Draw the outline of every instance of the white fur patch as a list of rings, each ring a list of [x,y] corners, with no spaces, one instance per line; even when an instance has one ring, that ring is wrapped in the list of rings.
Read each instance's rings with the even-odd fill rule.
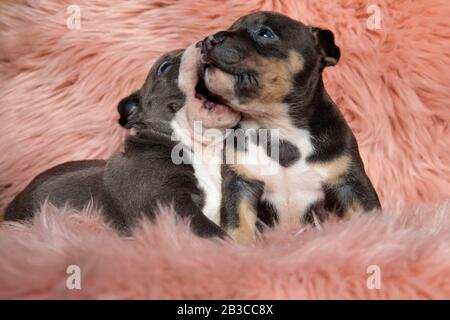
[[[221,163],[223,148],[219,147],[210,148],[203,146],[198,142],[193,140],[190,134],[191,131],[184,129],[179,123],[181,117],[177,117],[170,123],[178,140],[186,146],[186,153],[191,162],[194,169],[199,188],[204,192],[204,207],[202,208],[203,214],[219,226],[220,224],[220,210],[222,195],[221,184],[222,180],[221,173]],[[204,152],[196,153],[188,150],[200,150]]]
[[[291,166],[286,168],[268,156],[263,148],[251,142],[249,145],[245,157],[253,158],[251,164],[245,164],[245,168],[254,177],[259,180],[264,182],[265,186],[264,193],[262,198],[275,206],[278,212],[280,224],[293,226],[298,225],[300,228],[300,222],[301,218],[306,212],[310,205],[323,198],[324,194],[322,187],[322,183],[325,179],[326,173],[318,170],[307,164],[305,160],[313,151],[313,147],[310,140],[310,135],[307,130],[290,128],[288,136],[281,134],[281,139],[285,139],[294,144],[299,150],[301,154],[301,158]],[[251,121],[245,121],[241,122],[243,129],[251,127],[255,129],[255,122]]]
[[[222,180],[221,175],[221,165],[212,160],[209,164],[204,158],[203,161],[197,163],[194,160],[193,167],[194,165],[195,175],[199,183],[199,187],[203,190],[205,197],[205,203],[202,211],[208,218],[218,225],[220,225],[220,210],[222,195],[221,184]]]
[[[185,93],[194,92],[198,77],[198,70],[200,62],[200,49],[196,48],[194,44],[187,48],[186,48],[182,56],[182,61],[181,59],[178,81],[178,85],[181,91]]]
[[[185,106],[177,113],[171,124],[177,139],[186,146],[186,155],[189,159],[194,169],[199,188],[204,192],[204,205],[202,209],[204,215],[220,226],[221,186],[221,161],[223,150],[222,144],[211,147],[202,145],[202,142],[194,139],[195,132],[192,121],[188,116],[188,109],[198,102],[193,96],[198,77],[198,68],[200,61],[200,49],[196,48],[194,44],[187,48],[183,54],[179,72],[178,83],[180,90],[186,94]],[[200,134],[202,140],[207,135],[206,131]]]

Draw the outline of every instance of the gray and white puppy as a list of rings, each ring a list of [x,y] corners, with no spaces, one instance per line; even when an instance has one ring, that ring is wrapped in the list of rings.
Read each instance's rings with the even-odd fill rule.
[[[192,230],[201,237],[226,236],[225,232],[216,224],[203,214],[204,209],[209,215],[218,215],[220,202],[220,180],[215,180],[206,169],[204,161],[199,164],[180,163],[176,165],[173,161],[173,152],[182,141],[182,147],[178,152],[185,158],[193,158],[192,144],[208,145],[209,141],[205,134],[211,129],[223,131],[236,125],[240,119],[240,114],[224,106],[213,102],[196,90],[198,86],[198,74],[200,59],[200,50],[192,46],[185,50],[176,50],[162,56],[153,66],[142,88],[121,101],[118,106],[120,117],[119,123],[126,128],[136,128],[137,134],[126,137],[124,151],[107,160],[89,160],[64,163],[46,171],[35,178],[12,202],[6,209],[5,220],[20,220],[32,217],[42,204],[47,201],[58,207],[68,205],[82,210],[91,200],[97,208],[101,208],[106,218],[119,230],[128,232],[142,214],[153,218],[159,206],[172,206],[178,215],[189,219]],[[194,121],[201,121],[203,133],[194,135]],[[217,170],[220,177],[220,165]]]

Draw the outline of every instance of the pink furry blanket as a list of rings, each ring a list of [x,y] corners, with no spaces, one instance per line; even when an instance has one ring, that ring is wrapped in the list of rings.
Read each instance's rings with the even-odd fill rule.
[[[447,201],[450,197],[450,113],[449,109],[450,65],[450,5],[447,0],[419,1],[379,1],[380,28],[368,29],[367,20],[374,13],[367,8],[373,2],[360,0],[316,1],[281,0],[181,1],[176,0],[119,2],[100,0],[79,0],[81,29],[67,28],[68,2],[61,0],[40,2],[21,0],[0,2],[0,210],[38,173],[64,161],[107,157],[121,148],[124,132],[117,124],[116,106],[119,100],[142,83],[152,62],[161,52],[184,46],[230,24],[239,16],[258,10],[277,10],[309,24],[332,29],[343,55],[337,66],[325,72],[325,82],[330,94],[340,107],[358,139],[366,168],[386,208],[381,217],[362,217],[349,222],[327,222],[322,228],[295,235],[276,230],[269,233],[254,248],[197,239],[187,233],[184,225],[175,225],[171,219],[162,219],[156,227],[145,222],[133,239],[120,238],[101,222],[97,214],[69,215],[50,208],[30,225],[1,225],[0,230],[0,298],[44,297],[75,298],[450,298],[450,210]],[[81,267],[81,290],[68,290],[66,269],[71,263]],[[368,289],[367,282],[373,268],[380,271],[380,289]]]
[[[176,225],[170,214],[164,214],[157,225],[145,222],[132,238],[119,237],[116,232],[104,224],[96,213],[84,212],[80,215],[48,208],[29,225],[3,225],[0,230],[0,298],[19,298],[178,299],[357,299],[377,298],[392,299],[427,298],[450,298],[450,227],[449,204],[436,207],[423,207],[412,210],[386,210],[382,216],[368,216],[356,218],[346,223],[330,221],[315,229],[297,235],[278,230],[270,231],[253,247],[246,247],[235,244],[203,240],[194,236],[185,224]],[[72,265],[80,266],[80,290],[67,290],[66,283],[72,273],[67,268]],[[379,271],[379,286],[370,278]]]

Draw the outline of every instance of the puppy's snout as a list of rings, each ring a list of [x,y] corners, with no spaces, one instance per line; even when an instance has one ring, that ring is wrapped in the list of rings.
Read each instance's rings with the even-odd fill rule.
[[[212,49],[212,48],[221,43],[224,41],[227,35],[227,32],[223,31],[222,31],[212,35],[211,35],[204,39],[201,44],[202,49],[202,53],[206,53]]]
[[[220,31],[209,37],[207,38],[211,38],[213,45],[216,45],[224,41],[228,35],[229,34],[225,31]]]
[[[239,62],[242,58],[241,53],[228,40],[232,41],[229,32],[225,31],[220,31],[213,35],[211,35],[204,39],[201,43],[197,43],[197,46],[201,46],[201,53],[205,56],[207,56],[209,60],[213,60],[217,63],[234,64]]]

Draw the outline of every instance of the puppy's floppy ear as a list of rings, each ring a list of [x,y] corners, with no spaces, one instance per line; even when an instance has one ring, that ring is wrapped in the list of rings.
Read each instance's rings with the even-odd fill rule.
[[[128,96],[122,99],[119,103],[117,108],[120,115],[119,124],[123,127],[129,129],[133,127],[133,121],[138,115],[140,99],[140,91],[136,91]]]
[[[335,66],[339,60],[340,56],[340,50],[338,46],[336,46],[334,39],[334,35],[332,31],[326,29],[322,29],[315,27],[310,27],[310,31],[315,39],[316,47],[318,51],[322,57],[322,68],[329,66]]]

